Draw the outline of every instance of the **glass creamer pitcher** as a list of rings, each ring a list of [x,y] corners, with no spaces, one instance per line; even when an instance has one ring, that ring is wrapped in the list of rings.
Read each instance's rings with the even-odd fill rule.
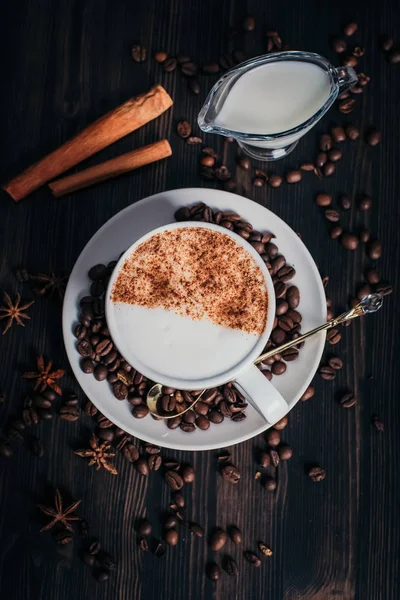
[[[219,79],[208,95],[198,117],[199,126],[204,131],[235,138],[245,153],[254,158],[266,161],[273,161],[287,156],[297,144],[299,139],[313,127],[329,109],[339,94],[345,91],[357,82],[357,75],[351,67],[342,67],[336,68],[323,57],[314,53],[294,51],[267,54],[244,62],[229,71]]]

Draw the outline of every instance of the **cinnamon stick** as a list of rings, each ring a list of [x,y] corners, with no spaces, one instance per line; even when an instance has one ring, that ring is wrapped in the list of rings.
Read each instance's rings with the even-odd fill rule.
[[[130,99],[121,105],[100,118],[63,145],[27,169],[3,186],[3,189],[9,193],[15,201],[19,201],[42,185],[89,157],[150,121],[156,118],[168,109],[173,103],[171,98],[161,85],[156,85],[146,93]]]
[[[49,184],[50,189],[55,197],[59,197],[122,174],[167,157],[171,155],[172,151],[169,142],[165,139],[139,149],[126,153],[115,158],[79,172],[54,181]]]

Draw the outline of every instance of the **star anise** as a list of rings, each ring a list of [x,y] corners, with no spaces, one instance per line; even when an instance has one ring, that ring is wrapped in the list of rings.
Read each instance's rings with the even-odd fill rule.
[[[78,501],[65,508],[63,506],[63,502],[62,497],[58,489],[56,489],[54,507],[38,504],[39,509],[45,514],[53,518],[51,522],[40,530],[42,532],[50,529],[58,523],[61,523],[68,531],[73,531],[72,527],[69,523],[69,521],[80,521],[79,517],[73,514],[74,512],[81,502],[81,500]]]
[[[39,283],[41,287],[35,287],[33,291],[39,295],[47,295],[52,296],[56,292],[61,300],[64,295],[68,278],[69,277],[61,277],[57,276],[53,271],[48,275],[44,274],[30,275],[30,279]]]
[[[16,298],[14,304],[13,304],[9,295],[5,292],[3,296],[6,307],[0,308],[0,319],[9,319],[3,332],[3,336],[12,325],[14,319],[19,326],[25,326],[21,319],[31,319],[24,311],[32,305],[34,301],[29,302],[21,306],[20,304],[21,298],[19,293],[17,293]]]
[[[58,385],[57,386],[56,380],[62,378],[64,374],[64,370],[61,369],[51,372],[51,370],[53,363],[51,360],[45,367],[43,355],[37,356],[37,364],[38,372],[25,372],[23,377],[27,379],[36,379],[37,381],[34,388],[35,392],[39,387],[39,391],[42,392],[48,387],[54,390],[57,394],[61,395],[63,393]]]
[[[111,446],[106,442],[102,442],[100,445],[100,441],[95,434],[92,434],[89,443],[90,448],[86,449],[81,449],[74,451],[78,456],[83,457],[90,458],[88,466],[96,465],[96,471],[103,467],[114,475],[118,475],[118,472],[114,465],[108,462],[109,458],[114,457],[115,453],[110,451]]]

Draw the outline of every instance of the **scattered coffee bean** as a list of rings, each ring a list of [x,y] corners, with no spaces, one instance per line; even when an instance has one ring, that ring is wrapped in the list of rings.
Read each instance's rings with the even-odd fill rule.
[[[96,578],[99,583],[104,582],[108,580],[109,578],[109,572],[106,570],[100,570],[97,574]]]
[[[342,152],[340,149],[334,148],[328,152],[328,159],[332,162],[336,162],[342,158]]]
[[[337,211],[333,209],[327,209],[324,214],[326,219],[330,221],[331,222],[338,222],[340,218],[340,213]]]
[[[137,531],[140,536],[144,536],[145,537],[150,535],[152,531],[152,526],[150,522],[146,519],[142,519],[139,524]]]
[[[220,579],[222,573],[220,568],[216,563],[212,562],[213,563],[208,563],[206,567],[206,573],[209,579],[213,581],[216,581]]]
[[[232,465],[227,465],[223,467],[221,472],[224,480],[230,482],[228,483],[236,484],[239,482],[241,475],[239,470],[236,466]]]
[[[178,544],[179,538],[178,531],[175,529],[168,529],[164,531],[163,538],[167,545],[174,546]]]
[[[191,92],[196,95],[198,95],[200,92],[200,85],[196,78],[189,78],[187,82],[188,87]]]
[[[357,31],[358,27],[357,23],[351,22],[345,25],[343,29],[345,35],[347,36],[351,36]]]
[[[326,365],[320,366],[318,371],[322,378],[326,380],[333,380],[336,376],[336,370],[330,366]]]
[[[97,381],[103,381],[107,378],[108,372],[107,368],[105,365],[99,364],[94,368],[94,373],[93,371],[94,376]]]
[[[343,53],[346,49],[347,46],[346,41],[340,38],[333,38],[331,41],[332,50],[338,53]]]
[[[328,365],[332,368],[336,370],[340,370],[343,366],[343,362],[339,357],[333,356],[335,357],[331,357],[328,361]]]
[[[380,432],[384,432],[384,424],[377,415],[374,414],[371,419],[371,421],[375,428]]]
[[[351,55],[343,57],[342,61],[342,65],[350,67],[356,67],[358,63],[358,59],[354,55]]]
[[[381,140],[381,133],[376,130],[372,130],[368,131],[365,138],[367,143],[372,147],[373,147],[379,144]]]
[[[280,460],[283,461],[289,460],[292,456],[293,455],[293,451],[291,447],[287,444],[280,444],[278,448],[278,452]]]
[[[325,176],[330,176],[334,173],[336,169],[335,164],[331,162],[327,162],[324,166],[323,168],[323,172]]]
[[[275,468],[278,467],[280,459],[279,460],[279,455],[277,451],[273,449],[269,450],[270,458],[272,464]]]
[[[275,447],[279,445],[280,441],[280,435],[278,431],[272,428],[267,431],[266,438],[267,444],[272,447]]]
[[[314,482],[319,482],[325,479],[326,475],[325,470],[318,466],[315,466],[310,469],[308,473],[309,478]]]
[[[230,576],[237,576],[239,572],[238,566],[236,562],[232,557],[228,556],[226,558],[225,556],[223,563],[223,567],[226,573]]]
[[[366,248],[368,257],[372,260],[377,260],[381,257],[382,253],[382,245],[380,241],[376,239],[369,241]]]
[[[158,471],[160,468],[162,463],[162,459],[160,455],[156,454],[152,455],[150,455],[148,459],[148,466],[150,471]]]
[[[321,207],[326,207],[331,205],[332,201],[332,196],[328,194],[324,193],[319,193],[316,197],[316,204]]]
[[[245,551],[244,554],[245,559],[250,563],[256,567],[260,567],[261,565],[261,560],[254,552],[250,551]]]
[[[287,426],[288,422],[288,418],[289,417],[285,416],[276,423],[275,422],[274,428],[278,430],[278,431],[282,430]]]
[[[339,330],[334,328],[328,330],[326,337],[327,341],[332,345],[333,345],[339,342],[341,338],[341,334]]]
[[[346,232],[345,232],[341,235],[340,240],[342,246],[348,250],[352,250],[353,251],[357,249],[359,244],[359,240],[357,236],[353,234]]]
[[[206,75],[211,75],[216,74],[219,72],[220,68],[218,64],[219,63],[207,63],[202,65],[202,73]]]
[[[331,136],[328,134],[323,134],[320,136],[319,143],[319,147],[321,151],[326,152],[332,148],[332,144],[333,142]]]
[[[180,490],[183,486],[184,482],[182,478],[177,472],[170,470],[168,470],[165,475],[165,480],[168,485],[174,491]]]
[[[204,537],[204,529],[198,524],[194,522],[190,522],[189,525],[189,529],[190,533],[198,537]]]
[[[154,550],[154,554],[155,556],[160,558],[164,555],[165,551],[165,547],[164,546],[161,542],[157,542]]]
[[[177,65],[177,61],[176,58],[170,57],[171,58],[167,58],[163,63],[163,68],[165,72],[171,72],[175,70]]]
[[[253,179],[253,185],[256,187],[261,187],[265,185],[265,180],[263,178],[257,177]]]
[[[134,45],[131,50],[131,54],[134,61],[138,63],[143,62],[146,60],[147,56],[147,52],[146,48],[142,45]]]
[[[393,287],[391,283],[386,281],[380,281],[376,286],[375,291],[383,296],[385,296],[390,295],[393,291]]]
[[[283,182],[283,178],[281,176],[277,175],[271,175],[269,178],[269,185],[274,188],[280,187]]]
[[[186,121],[180,121],[177,126],[177,132],[180,137],[184,139],[188,138],[191,134],[191,125]]]
[[[251,163],[249,159],[247,158],[243,158],[242,156],[238,162],[239,167],[246,171],[250,169],[251,167]]]
[[[271,461],[270,458],[269,454],[265,452],[262,452],[260,455],[259,463],[261,468],[267,468],[270,464]]]
[[[314,386],[310,385],[308,387],[300,398],[301,401],[306,401],[313,397],[315,394],[315,390]]]
[[[193,467],[189,465],[184,465],[181,469],[181,474],[182,478],[185,483],[191,483],[194,481],[195,477],[195,472]]]
[[[396,64],[400,63],[400,49],[397,47],[391,49],[388,54],[388,59],[391,64]]]
[[[306,171],[306,172],[310,172],[314,170],[314,164],[311,162],[304,162],[300,167],[300,169]]]
[[[341,207],[345,210],[349,210],[351,207],[351,202],[350,198],[346,195],[342,195],[344,196],[341,196],[340,203]]]
[[[359,138],[360,134],[359,130],[356,126],[351,124],[347,124],[346,126],[345,124],[345,131],[347,136],[350,140],[354,141]]]
[[[187,62],[183,62],[181,65],[180,63],[180,68],[183,74],[187,76],[191,77],[197,74],[198,68],[196,64],[191,61]]]
[[[244,19],[242,23],[242,26],[245,31],[249,32],[254,30],[255,28],[255,20],[253,16],[247,15]]]
[[[286,296],[287,296],[287,300],[290,308],[295,310],[298,306],[300,301],[300,294],[299,290],[296,286],[292,286],[288,288]]]
[[[228,536],[226,532],[221,528],[216,528],[212,533],[210,537],[210,543],[212,550],[217,551],[221,550],[226,543],[228,538]]]
[[[345,131],[344,131],[343,127],[339,126],[333,126],[331,130],[331,135],[335,143],[339,143],[345,141],[346,137]]]
[[[347,98],[339,101],[338,107],[339,111],[343,113],[344,114],[348,114],[352,112],[355,108],[355,106],[356,102],[354,98]]]
[[[167,53],[163,51],[160,51],[155,53],[154,57],[156,61],[156,62],[160,63],[160,64],[165,62],[167,60],[168,56],[168,54]]]
[[[203,143],[203,139],[197,136],[190,136],[186,139],[186,143],[189,145],[198,145]]]
[[[370,197],[363,195],[359,200],[358,205],[358,209],[363,212],[366,211],[370,210],[370,209],[372,205],[372,201]]]
[[[393,46],[393,39],[386,35],[384,35],[380,37],[379,41],[381,49],[385,52],[388,52]]]
[[[355,405],[356,403],[356,399],[353,393],[347,393],[341,398],[340,403],[343,408],[349,408]]]
[[[228,533],[230,538],[233,542],[236,545],[241,543],[242,541],[242,536],[241,532],[239,528],[235,526],[230,526],[228,529]]]
[[[336,226],[334,227],[333,227],[330,233],[330,237],[333,239],[337,239],[338,238],[342,235],[343,231],[343,228],[340,226]]]
[[[302,178],[302,174],[300,170],[292,170],[288,172],[287,172],[285,177],[286,177],[287,184],[288,183],[294,183],[299,182]]]

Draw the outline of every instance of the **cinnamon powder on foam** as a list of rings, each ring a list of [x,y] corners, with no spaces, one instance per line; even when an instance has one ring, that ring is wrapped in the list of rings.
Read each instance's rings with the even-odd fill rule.
[[[181,228],[156,234],[138,246],[126,260],[121,268],[113,287],[111,297],[112,301],[141,306],[149,309],[162,308],[193,320],[207,319],[217,325],[258,335],[263,333],[267,319],[268,299],[263,273],[247,251],[226,234],[202,228]]]

